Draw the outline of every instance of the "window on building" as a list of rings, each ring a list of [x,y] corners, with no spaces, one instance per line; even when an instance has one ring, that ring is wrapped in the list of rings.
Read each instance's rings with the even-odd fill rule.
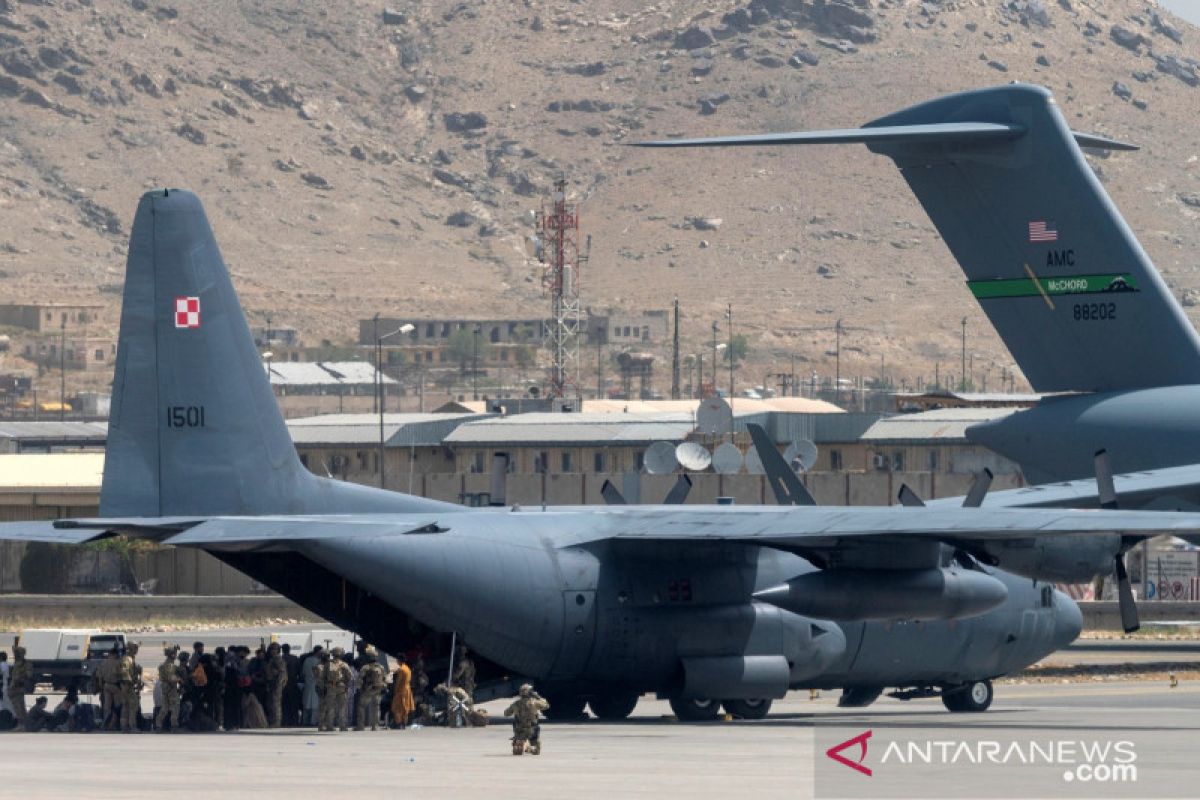
[[[535,455],[534,464],[534,472],[538,474],[545,474],[548,470],[548,452],[542,451]]]
[[[928,470],[935,473],[938,469],[939,458],[938,460],[938,452],[935,448],[928,451]]]
[[[650,341],[650,330],[649,326],[644,326],[641,333],[641,337],[643,341]]]
[[[500,362],[507,362],[509,359],[509,351],[506,349],[502,349],[500,352]]]
[[[46,313],[46,321],[48,322],[52,321],[53,317],[52,312],[48,311]]]
[[[606,472],[605,465],[605,453],[602,451],[596,451],[594,454],[594,458],[593,469],[597,474]]]
[[[561,468],[560,472],[564,474],[572,472],[572,460],[570,452],[561,452]]]
[[[442,338],[448,338],[451,334],[451,327],[452,327],[450,323],[443,323],[442,328],[442,332],[441,334]]]
[[[435,331],[436,327],[434,323],[427,323],[425,331],[425,337],[430,339],[435,336]]]
[[[104,352],[105,351],[101,348],[95,350],[94,357],[96,361],[103,361],[105,356]]]
[[[645,452],[643,451],[637,451],[635,454],[635,470],[639,472],[643,469]]]
[[[841,471],[843,468],[843,462],[841,450],[830,450],[829,454],[830,460],[830,469],[833,471]]]
[[[367,470],[369,463],[368,454],[364,451],[356,451],[356,457],[358,464],[360,470]]]
[[[490,342],[495,343],[499,343],[500,341],[501,332],[499,327],[493,326],[490,330],[489,336]]]
[[[892,470],[897,472],[904,471],[905,467],[904,451],[895,451],[892,456]]]
[[[484,472],[484,463],[485,459],[483,451],[476,451],[473,455],[472,463],[470,468],[473,473],[480,474]]]

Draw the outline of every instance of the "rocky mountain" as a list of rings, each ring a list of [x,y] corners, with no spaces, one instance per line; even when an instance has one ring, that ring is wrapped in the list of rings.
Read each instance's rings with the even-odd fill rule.
[[[1092,163],[1173,289],[1198,313],[1200,229],[1200,31],[1139,0],[661,0],[651,5],[631,0],[454,0],[386,6],[373,2],[102,0],[0,0],[0,284],[8,301],[81,300],[106,303],[114,329],[128,227],[140,192],[156,186],[184,186],[201,193],[250,316],[299,328],[309,343],[352,340],[359,316],[538,315],[544,305],[525,243],[542,199],[559,175],[582,202],[583,228],[593,241],[583,285],[586,305],[662,309],[677,295],[684,307],[685,353],[703,348],[711,325],[733,303],[735,328],[749,336],[752,359],[742,379],[755,384],[797,354],[802,374],[832,372],[833,326],[843,320],[842,374],[931,380],[935,369],[956,372],[964,315],[973,375],[995,387],[1010,360],[968,292],[944,245],[890,163],[856,147],[721,151],[645,151],[621,145],[643,138],[852,126],[940,93],[1018,80],[1047,85],[1077,128],[1139,143],[1144,149]]]

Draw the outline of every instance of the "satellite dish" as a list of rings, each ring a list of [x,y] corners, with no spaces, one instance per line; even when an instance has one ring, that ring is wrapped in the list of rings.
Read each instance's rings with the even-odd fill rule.
[[[722,474],[736,474],[742,469],[743,457],[739,448],[731,443],[727,442],[720,445],[714,452],[712,458],[712,466],[715,471]]]
[[[747,473],[755,475],[764,475],[766,471],[757,449],[751,447],[747,452],[745,458],[745,465]]]
[[[648,448],[644,457],[644,466],[647,473],[653,475],[673,473],[679,465],[679,461],[676,456],[676,448],[671,442],[661,441],[655,443]]]
[[[799,471],[808,471],[815,465],[817,460],[819,451],[817,446],[811,441],[807,440],[797,440],[791,447],[795,448],[796,452],[793,457],[787,459],[789,464],[794,464],[798,461],[800,465]]]
[[[676,448],[675,455],[680,465],[685,469],[691,471],[702,471],[708,468],[712,462],[712,456],[704,446],[695,442],[683,442]]]
[[[711,397],[703,400],[699,405],[696,412],[697,430],[706,434],[714,434],[729,433],[732,429],[733,414],[729,404],[721,397]]]

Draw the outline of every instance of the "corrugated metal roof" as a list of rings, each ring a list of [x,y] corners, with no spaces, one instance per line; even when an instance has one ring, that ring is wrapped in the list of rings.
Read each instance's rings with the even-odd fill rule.
[[[23,440],[54,439],[90,439],[102,442],[106,439],[108,422],[34,421],[17,421],[15,422],[0,422],[0,438]]]
[[[270,381],[273,385],[300,386],[324,385],[329,386],[354,385],[374,385],[376,378],[376,371],[371,363],[363,361],[319,362],[298,362],[272,361],[270,365]],[[398,382],[384,374],[383,378],[384,384],[393,385]]]
[[[1012,408],[986,408],[964,407],[941,409],[912,414],[905,414],[882,418],[872,425],[861,437],[862,441],[876,443],[910,443],[926,441],[949,442],[966,442],[965,430],[973,424],[1008,416],[1019,411]]]
[[[67,490],[100,492],[105,454],[97,452],[76,453],[0,455],[0,491],[6,492]]]
[[[379,416],[375,414],[332,414],[288,420],[288,426],[294,442],[301,445],[340,445],[377,444],[379,440]],[[440,446],[448,434],[460,425],[470,421],[490,418],[484,414],[399,413],[385,413],[384,418],[385,447]]]
[[[445,438],[445,443],[463,446],[536,445],[605,446],[610,445],[631,446],[659,441],[682,442],[695,426],[691,414],[640,414],[620,415],[601,413],[581,413],[569,414],[533,413],[471,422],[460,426]]]
[[[825,401],[796,397],[781,397],[764,399],[736,398],[731,401],[735,415],[756,414],[773,411],[796,414],[843,414],[843,409]],[[582,413],[625,413],[634,414],[695,413],[701,401],[694,399],[678,400],[583,400]]]

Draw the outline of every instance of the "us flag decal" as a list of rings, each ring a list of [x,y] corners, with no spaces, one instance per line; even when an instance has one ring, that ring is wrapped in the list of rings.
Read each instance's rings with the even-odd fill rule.
[[[1056,228],[1056,223],[1052,221],[1039,220],[1028,222],[1029,243],[1045,242],[1055,242],[1058,238],[1058,234]]]
[[[198,297],[179,296],[175,298],[175,328],[199,328],[201,324],[200,313],[200,302]]]

